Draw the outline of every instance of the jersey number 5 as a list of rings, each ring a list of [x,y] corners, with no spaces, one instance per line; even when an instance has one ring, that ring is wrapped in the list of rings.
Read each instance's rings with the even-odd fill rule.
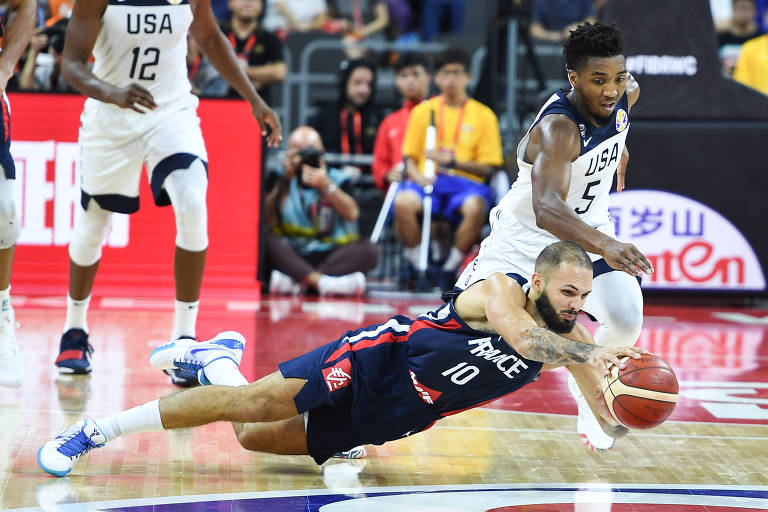
[[[587,212],[596,196],[593,194],[590,195],[590,190],[592,187],[600,184],[600,180],[596,180],[588,183],[583,194],[582,198],[589,201],[587,205],[583,208],[578,207],[574,210],[578,214],[583,214]]]
[[[144,50],[143,55],[145,57],[144,61],[139,68],[138,79],[143,80],[154,80],[156,76],[155,72],[149,73],[148,68],[157,65],[159,61],[160,50],[155,47],[149,47]],[[141,49],[135,46],[132,50],[133,56],[129,76],[131,79],[135,79]]]

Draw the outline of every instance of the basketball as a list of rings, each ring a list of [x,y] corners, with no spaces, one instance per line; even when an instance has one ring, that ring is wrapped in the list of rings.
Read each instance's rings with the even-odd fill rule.
[[[616,421],[630,429],[647,429],[655,427],[665,421],[673,411],[677,402],[679,386],[676,376],[669,364],[660,357],[652,354],[643,354],[641,359],[626,357],[620,360],[627,366],[621,370],[614,364],[610,370],[610,375],[604,378],[602,388],[604,397],[612,416]]]

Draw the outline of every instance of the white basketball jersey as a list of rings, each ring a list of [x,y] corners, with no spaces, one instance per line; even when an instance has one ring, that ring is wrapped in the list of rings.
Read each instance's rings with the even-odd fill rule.
[[[528,144],[530,131],[544,116],[552,114],[564,114],[576,123],[580,131],[580,155],[571,165],[570,184],[565,202],[584,222],[594,227],[603,227],[611,223],[608,210],[610,189],[622,154],[629,128],[628,101],[626,94],[619,100],[609,121],[602,127],[596,127],[584,119],[566,97],[567,92],[558,91],[546,102],[517,148],[518,177],[504,197],[491,213],[491,218],[500,216],[499,210],[510,213],[523,225],[542,234],[552,235],[537,227],[532,204],[532,185],[531,180],[532,164],[524,161],[524,155]],[[503,230],[505,226],[495,223],[494,228]]]
[[[101,28],[93,50],[95,60],[93,71],[96,76],[103,80],[120,87],[136,82],[151,91],[156,104],[160,107],[189,96],[191,88],[188,78],[186,61],[187,51],[187,33],[193,18],[189,0],[110,0],[103,15]]]

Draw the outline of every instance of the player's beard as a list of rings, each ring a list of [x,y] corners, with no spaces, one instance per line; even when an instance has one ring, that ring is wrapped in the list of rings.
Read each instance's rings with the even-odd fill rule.
[[[553,332],[561,334],[570,332],[575,325],[577,312],[572,310],[566,311],[574,315],[574,320],[566,320],[559,316],[560,312],[556,311],[549,298],[545,290],[535,301],[535,304],[539,313],[547,326]]]

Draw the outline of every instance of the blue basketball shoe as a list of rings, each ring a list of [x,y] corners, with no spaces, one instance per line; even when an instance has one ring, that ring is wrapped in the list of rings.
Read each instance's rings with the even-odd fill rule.
[[[200,385],[196,372],[182,369],[177,369],[164,369],[163,372],[170,377],[171,383],[182,388],[188,388]],[[185,339],[197,341],[193,336],[180,336],[177,340]]]
[[[91,372],[90,356],[93,352],[93,348],[88,341],[88,334],[83,329],[77,328],[73,328],[66,331],[62,336],[60,343],[60,352],[55,362],[59,372],[67,374],[87,374]]]
[[[38,451],[38,466],[51,475],[62,477],[70,473],[79,458],[93,448],[100,448],[106,443],[106,439],[96,423],[91,420],[81,420],[62,432],[52,440],[45,443]]]
[[[164,370],[181,369],[196,373],[201,384],[206,385],[211,384],[205,376],[204,371],[205,367],[214,361],[223,358],[231,359],[238,367],[241,360],[246,340],[240,333],[233,331],[226,331],[220,333],[215,337],[205,342],[197,342],[193,340],[181,339],[155,348],[150,355],[150,363],[156,368]]]

